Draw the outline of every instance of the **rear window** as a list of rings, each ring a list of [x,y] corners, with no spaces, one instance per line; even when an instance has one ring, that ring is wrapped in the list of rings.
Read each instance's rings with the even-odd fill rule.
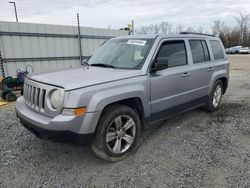
[[[200,63],[208,61],[210,61],[210,59],[208,49],[205,41],[201,40],[190,40],[189,42],[192,54],[193,59],[193,63]]]
[[[214,55],[215,60],[223,59],[225,58],[224,55],[224,51],[220,42],[219,41],[211,40],[210,39],[210,43],[212,50],[212,51]]]

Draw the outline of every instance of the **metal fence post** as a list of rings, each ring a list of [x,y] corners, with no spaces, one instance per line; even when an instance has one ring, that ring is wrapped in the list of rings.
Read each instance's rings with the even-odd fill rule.
[[[132,20],[132,28],[131,35],[135,35],[134,26],[134,20]]]
[[[5,77],[4,67],[3,64],[3,60],[1,54],[1,50],[0,53],[0,65],[2,76]]]
[[[77,17],[78,29],[78,33],[79,47],[79,52],[80,60],[80,64],[83,65],[82,59],[83,61],[82,50],[81,39],[80,26],[79,13],[77,13]]]

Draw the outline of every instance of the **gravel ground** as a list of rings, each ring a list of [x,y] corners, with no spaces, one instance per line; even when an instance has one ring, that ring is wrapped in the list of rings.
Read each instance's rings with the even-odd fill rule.
[[[229,88],[223,99],[220,110],[212,114],[206,112],[200,109],[194,110],[178,116],[148,130],[143,133],[142,144],[134,154],[124,160],[116,163],[109,163],[99,159],[92,153],[90,147],[78,147],[65,144],[60,144],[38,139],[18,124],[14,110],[15,102],[0,108],[0,183],[0,187],[127,187],[224,187],[250,187],[250,65],[250,56],[240,56],[236,55],[229,57],[231,63],[230,84]]]

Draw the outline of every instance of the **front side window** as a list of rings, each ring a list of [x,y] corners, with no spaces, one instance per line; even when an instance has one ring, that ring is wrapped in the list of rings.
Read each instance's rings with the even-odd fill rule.
[[[185,44],[186,43],[182,40],[178,41],[170,41],[164,42],[159,51],[157,55],[157,58],[167,58],[168,60],[168,67],[173,67],[185,65],[187,64],[187,57]]]
[[[210,40],[210,44],[212,49],[212,51],[214,55],[215,60],[218,60],[226,58],[224,56],[224,51],[220,42],[216,40]]]
[[[198,63],[207,62],[205,61],[210,61],[210,59],[208,49],[205,41],[201,40],[190,40],[189,42],[192,54],[193,62],[194,64]]]
[[[91,57],[87,62],[89,65],[96,66],[102,64],[100,65],[105,65],[108,67],[118,68],[131,69],[140,69],[144,62],[151,47],[154,40],[155,39],[111,39],[106,42],[101,46],[97,49],[96,49]]]

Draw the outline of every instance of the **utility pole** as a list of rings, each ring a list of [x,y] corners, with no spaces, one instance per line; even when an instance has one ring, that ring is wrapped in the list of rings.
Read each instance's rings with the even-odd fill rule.
[[[13,1],[9,1],[9,3],[14,5],[15,14],[16,18],[16,22],[18,23],[18,18],[17,14],[16,3]]]

